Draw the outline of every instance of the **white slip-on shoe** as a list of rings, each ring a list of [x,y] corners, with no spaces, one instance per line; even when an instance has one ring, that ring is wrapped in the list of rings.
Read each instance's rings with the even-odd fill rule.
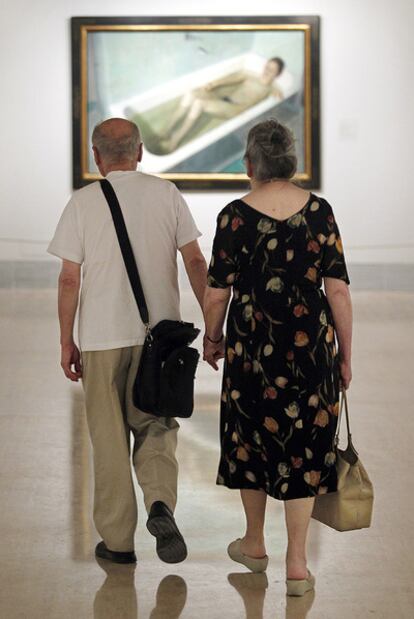
[[[230,558],[234,561],[242,564],[254,573],[258,573],[265,572],[267,568],[269,559],[267,555],[262,558],[253,558],[246,555],[242,553],[240,546],[241,542],[241,538],[239,538],[229,544],[227,551]]]
[[[313,590],[315,585],[315,578],[308,569],[308,579],[286,579],[287,591],[287,596],[302,596],[309,591]]]

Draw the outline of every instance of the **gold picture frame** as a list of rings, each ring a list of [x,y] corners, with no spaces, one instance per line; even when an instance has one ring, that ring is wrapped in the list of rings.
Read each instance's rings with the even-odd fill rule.
[[[134,34],[134,45],[139,44],[137,34],[151,33],[152,41],[160,42],[162,36],[170,37],[180,33],[183,48],[189,44],[206,54],[207,41],[214,42],[211,33],[216,33],[215,40],[228,41],[233,56],[222,61],[214,52],[210,65],[200,53],[202,68],[177,78],[172,84],[180,82],[180,88],[188,89],[184,80],[193,83],[195,75],[210,72],[222,66],[231,67],[242,58],[258,64],[260,55],[247,49],[242,35],[234,38],[234,33],[248,33],[249,41],[262,42],[269,48],[269,41],[283,41],[284,48],[299,68],[293,78],[295,86],[286,87],[287,96],[276,103],[270,96],[264,101],[221,123],[209,133],[217,137],[201,149],[197,143],[206,144],[207,130],[201,131],[195,138],[165,156],[149,154],[153,169],[145,170],[175,182],[180,189],[230,189],[247,187],[248,178],[240,168],[242,141],[251,125],[269,115],[275,115],[294,119],[298,132],[301,136],[299,159],[303,163],[295,178],[303,187],[318,188],[320,181],[319,98],[319,18],[315,16],[290,16],[286,17],[168,17],[147,18],[119,17],[72,18],[73,132],[73,182],[75,189],[101,178],[92,163],[90,141],[93,113],[95,109],[95,122],[111,115],[127,116],[125,110],[133,109],[124,104],[123,108],[116,102],[120,89],[114,95],[122,63],[116,58],[126,58],[120,51],[132,41],[125,33]],[[102,96],[103,85],[92,101],[90,86],[98,81],[99,53],[92,47],[93,37],[99,33],[101,47],[106,43],[115,53],[109,55],[115,67],[112,72],[111,92]],[[222,153],[226,168],[222,162],[215,171],[213,153]],[[192,155],[182,155],[189,150],[188,144],[200,149]],[[171,169],[161,169],[167,159],[170,163],[175,162]],[[115,101],[105,107],[99,97]],[[296,38],[286,36],[282,39],[279,33],[296,33]],[[113,33],[124,33],[122,38],[114,39]],[[142,103],[142,92],[138,92],[135,98]],[[282,78],[288,74],[289,66],[283,69]],[[110,113],[112,108],[121,110],[116,114]],[[223,129],[233,129],[223,136]],[[157,88],[164,86],[161,77]],[[159,106],[165,103],[161,95]],[[182,161],[174,156],[181,153]],[[200,166],[195,171],[192,166]],[[125,70],[128,78],[128,66]],[[235,146],[235,135],[238,140]]]

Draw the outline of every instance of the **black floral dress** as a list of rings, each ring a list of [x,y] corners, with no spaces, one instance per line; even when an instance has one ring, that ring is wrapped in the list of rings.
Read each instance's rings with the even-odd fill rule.
[[[323,277],[337,278],[349,283],[339,231],[330,204],[312,193],[306,205],[289,219],[279,220],[263,214],[241,200],[234,200],[219,213],[208,279],[209,286],[220,288],[233,286],[233,294],[228,315],[226,333],[226,351],[221,402],[221,457],[217,482],[230,488],[263,489],[272,497],[283,500],[312,496],[337,490],[337,482],[333,442],[339,407],[339,369],[332,313],[321,286]]]

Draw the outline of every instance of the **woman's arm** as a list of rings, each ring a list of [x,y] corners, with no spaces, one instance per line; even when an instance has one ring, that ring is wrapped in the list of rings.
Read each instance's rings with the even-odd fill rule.
[[[348,286],[345,282],[335,278],[324,277],[324,286],[328,302],[332,311],[339,347],[339,358],[342,384],[346,390],[348,388],[352,378],[351,359],[352,329],[352,304]]]
[[[224,357],[225,347],[225,341],[223,335],[223,327],[229,301],[231,296],[230,287],[226,288],[219,288],[207,287],[205,291],[203,309],[205,324],[204,349],[204,359],[216,370],[218,370],[217,361]],[[217,341],[215,344],[211,340]]]

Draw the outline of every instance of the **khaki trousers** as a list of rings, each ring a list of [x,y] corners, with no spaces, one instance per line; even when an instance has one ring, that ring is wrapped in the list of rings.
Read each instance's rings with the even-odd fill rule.
[[[94,520],[96,528],[109,549],[116,551],[130,551],[134,549],[134,535],[137,523],[137,506],[132,476],[130,447],[132,434],[133,440],[132,460],[138,482],[143,492],[146,509],[149,511],[153,502],[159,500],[165,502],[174,512],[177,496],[177,483],[178,467],[175,455],[177,440],[178,423],[173,419],[156,417],[145,413],[134,407],[132,400],[132,389],[142,351],[142,345],[103,351],[86,351],[82,352],[83,374],[87,419],[93,450],[95,486],[94,495]]]

